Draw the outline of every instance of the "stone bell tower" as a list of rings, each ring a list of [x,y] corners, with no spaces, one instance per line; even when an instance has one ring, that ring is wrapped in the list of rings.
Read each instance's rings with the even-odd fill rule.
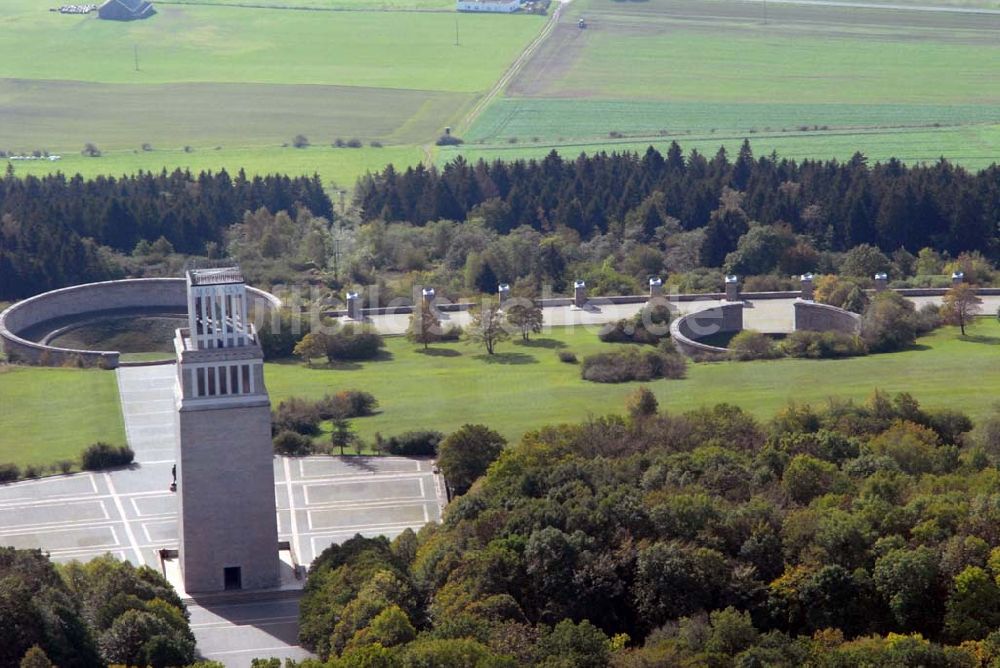
[[[175,345],[177,357],[177,382],[175,389],[177,443],[176,448],[180,567],[186,592],[206,592],[273,587],[279,583],[279,561],[269,399],[263,380],[263,356],[253,328],[247,318],[247,299],[243,276],[238,268],[190,270],[187,275],[188,328],[176,330]]]

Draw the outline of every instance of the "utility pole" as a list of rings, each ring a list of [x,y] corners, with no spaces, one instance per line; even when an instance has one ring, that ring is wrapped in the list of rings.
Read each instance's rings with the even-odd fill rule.
[[[764,25],[767,25],[768,21],[767,8],[767,0],[763,0],[764,16]]]
[[[459,27],[459,23],[457,18],[456,16],[455,23],[455,46],[460,46]]]
[[[136,72],[140,71],[139,64],[138,48],[137,44],[135,45],[134,46],[134,60],[135,70]]]

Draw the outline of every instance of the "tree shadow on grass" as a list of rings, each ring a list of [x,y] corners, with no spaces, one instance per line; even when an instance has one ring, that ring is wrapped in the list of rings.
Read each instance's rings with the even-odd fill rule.
[[[1000,337],[995,337],[982,335],[968,334],[967,335],[957,337],[962,341],[977,343],[988,345],[1000,345]]]
[[[916,343],[905,347],[899,350],[900,352],[907,351],[927,351],[933,349],[929,346],[924,344]],[[875,354],[884,354],[882,353],[872,353]]]
[[[434,357],[444,357],[449,358],[462,356],[460,352],[456,350],[447,348],[431,348],[425,349],[421,348],[414,351],[418,354]]]
[[[379,350],[374,357],[368,360],[334,360],[327,363],[324,368],[335,370],[356,370],[362,368],[362,362],[380,362],[391,361],[393,358],[393,354],[385,350]]]
[[[543,338],[539,338],[537,339],[533,339],[526,342],[522,340],[513,342],[517,345],[532,348],[557,349],[563,349],[567,347],[566,343],[555,339]]]
[[[510,352],[504,353],[497,353],[493,355],[485,354],[475,355],[476,359],[488,364],[511,365],[537,364],[539,362],[532,356],[524,353]]]
[[[320,365],[315,365],[311,368],[327,370],[357,370],[362,368],[361,362],[349,360],[336,360]]]

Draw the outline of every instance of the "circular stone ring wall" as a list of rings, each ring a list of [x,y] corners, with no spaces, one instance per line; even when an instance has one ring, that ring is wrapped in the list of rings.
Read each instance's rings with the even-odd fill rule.
[[[84,284],[43,293],[16,303],[0,313],[0,342],[10,360],[45,366],[62,366],[68,364],[112,369],[119,366],[120,353],[116,351],[97,351],[60,348],[24,338],[22,334],[48,322],[64,322],[68,318],[98,317],[135,311],[140,312],[187,313],[186,278],[151,278],[146,279],[130,279]],[[281,301],[272,294],[247,286],[252,306],[262,306],[269,310],[280,307]]]
[[[738,332],[743,330],[743,301],[736,301],[688,314],[671,322],[671,337],[680,352],[692,358],[715,358],[728,355],[729,349],[707,344],[699,340],[718,333]],[[799,299],[794,302],[794,331],[835,331],[847,334],[857,334],[860,330],[861,319],[859,315],[841,308],[808,300]]]

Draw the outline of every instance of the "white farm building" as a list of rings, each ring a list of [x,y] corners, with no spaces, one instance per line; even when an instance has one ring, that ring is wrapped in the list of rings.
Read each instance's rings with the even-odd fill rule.
[[[520,9],[520,0],[457,0],[456,7],[457,11],[472,12],[512,13]]]

